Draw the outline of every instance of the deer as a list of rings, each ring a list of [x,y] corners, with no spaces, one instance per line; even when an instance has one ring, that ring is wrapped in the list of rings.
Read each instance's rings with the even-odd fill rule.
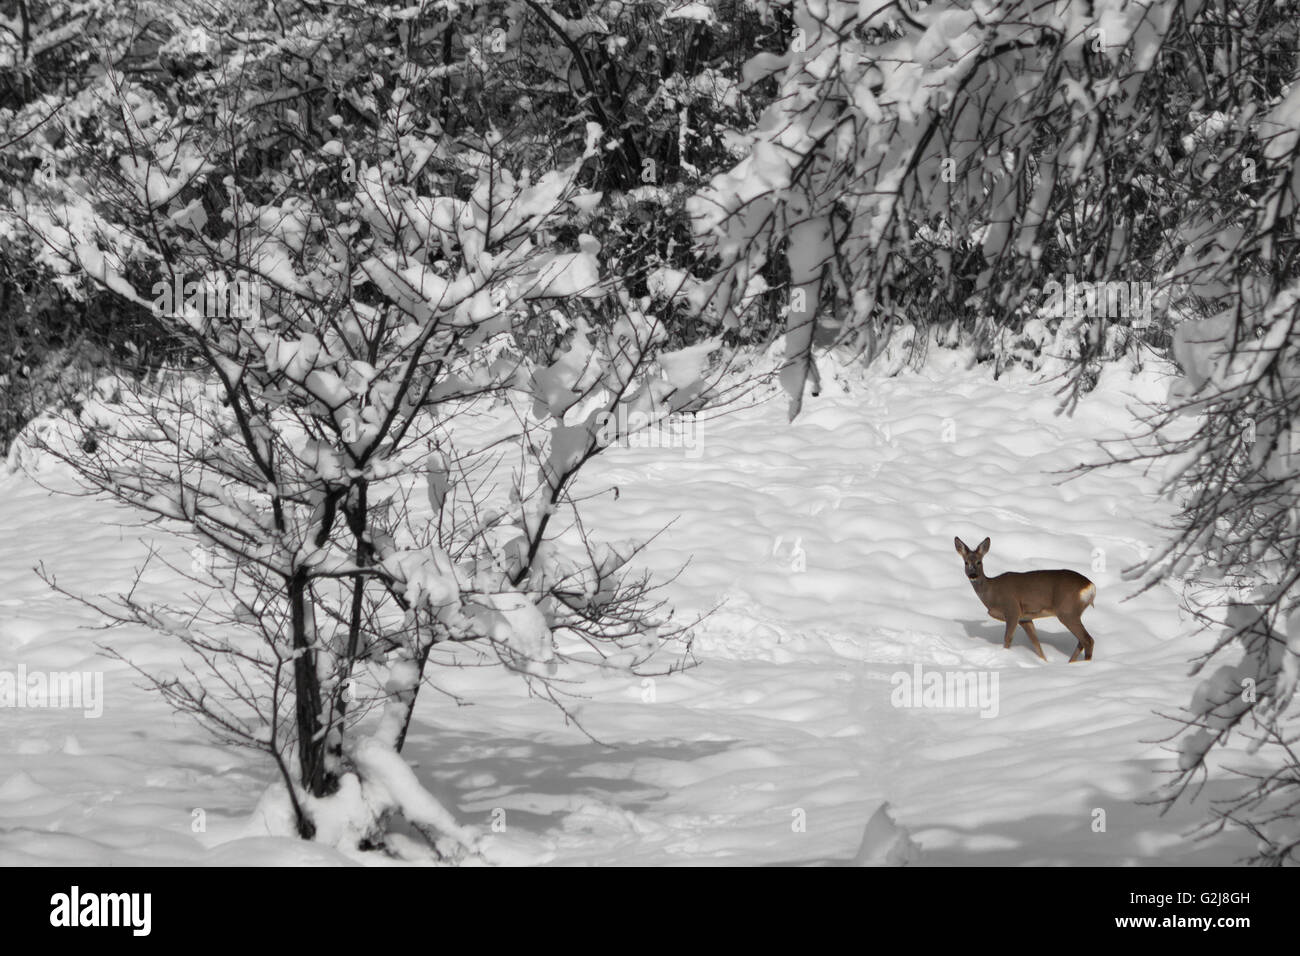
[[[1097,589],[1092,581],[1077,571],[1062,569],[1021,572],[1006,572],[991,578],[985,575],[982,562],[992,543],[988,536],[973,551],[955,536],[955,548],[964,561],[966,576],[991,617],[1007,624],[1002,645],[1009,651],[1017,625],[1024,629],[1039,657],[1046,661],[1033,624],[1033,619],[1055,617],[1077,638],[1078,644],[1069,662],[1073,664],[1083,652],[1085,662],[1092,659],[1094,640],[1081,621],[1082,612],[1093,605]]]

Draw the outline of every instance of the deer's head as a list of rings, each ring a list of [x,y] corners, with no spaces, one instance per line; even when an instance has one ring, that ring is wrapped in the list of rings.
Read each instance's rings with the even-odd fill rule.
[[[982,559],[988,553],[991,543],[990,538],[986,537],[976,549],[970,549],[958,538],[954,537],[954,542],[956,550],[964,561],[966,577],[973,582],[983,577]]]

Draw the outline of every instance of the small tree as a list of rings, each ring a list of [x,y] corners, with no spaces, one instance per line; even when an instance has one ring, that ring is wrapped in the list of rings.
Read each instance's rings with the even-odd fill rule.
[[[65,130],[87,174],[77,193],[37,194],[19,212],[54,261],[155,314],[189,349],[193,364],[134,387],[105,379],[80,409],[47,422],[34,439],[96,489],[167,522],[193,539],[191,579],[215,588],[186,611],[150,602],[138,589],[96,607],[113,618],[172,634],[193,653],[182,674],[149,674],[158,691],[226,740],[267,752],[279,767],[299,835],[361,847],[382,845],[388,818],[398,811],[453,853],[475,841],[418,783],[399,755],[427,669],[447,646],[477,642],[563,707],[560,665],[577,661],[641,669],[665,642],[685,650],[686,631],[670,625],[647,580],[627,573],[638,544],[597,544],[581,521],[572,488],[586,462],[633,431],[719,400],[713,340],[664,355],[665,330],[649,303],[601,276],[599,243],[571,228],[598,199],[577,185],[581,165],[599,149],[601,129],[591,124],[582,154],[542,174],[510,168],[497,132],[463,138],[455,152],[436,134],[428,96],[399,77],[374,77],[370,92],[385,91],[385,105],[369,126],[319,111],[314,90],[283,94],[274,70],[260,72],[255,42],[236,72],[208,71],[211,108],[178,107],[109,71],[94,135]],[[328,41],[342,58],[355,42],[355,23],[335,37],[305,18],[293,33],[266,38],[267,50]],[[268,158],[264,142],[286,110],[318,118],[295,133],[296,147]],[[528,398],[510,434],[475,429],[489,403]],[[568,250],[547,238],[562,232],[576,236]],[[410,496],[413,477],[426,486],[423,504]]]

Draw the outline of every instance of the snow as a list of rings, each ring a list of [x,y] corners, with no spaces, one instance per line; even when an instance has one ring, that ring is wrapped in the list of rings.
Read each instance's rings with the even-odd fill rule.
[[[431,826],[455,838],[464,846],[472,846],[478,837],[474,830],[459,825],[452,814],[434,797],[423,788],[410,767],[396,751],[370,739],[360,741],[352,756],[373,786],[382,788],[395,804],[401,808],[407,820],[413,823]]]
[[[530,662],[546,662],[554,657],[554,640],[549,624],[535,603],[526,595],[514,592],[498,592],[481,597],[482,608],[472,611],[477,626],[489,639],[506,647],[512,656],[519,658],[519,666],[527,668]]]
[[[524,294],[524,298],[598,297],[604,293],[600,285],[598,259],[587,251],[569,254],[557,254],[544,262]]]
[[[1228,864],[1250,853],[1254,842],[1233,829],[1198,843],[1184,834],[1207,814],[1204,801],[1168,813],[1140,804],[1177,760],[1162,713],[1177,713],[1205,678],[1188,676],[1187,662],[1214,642],[1182,613],[1172,585],[1133,596],[1120,572],[1158,542],[1173,505],[1156,497],[1158,478],[1130,465],[1065,481],[1062,472],[1099,455],[1094,442],[1121,430],[1136,399],[1159,400],[1168,388],[1168,372],[1109,370],[1070,420],[1054,415],[1053,384],[964,366],[962,354],[937,350],[925,371],[886,379],[822,363],[824,391],[789,425],[783,397],[700,423],[700,448],[607,448],[580,483],[587,524],[603,542],[657,537],[632,563],[664,577],[690,564],[666,589],[683,622],[718,607],[697,629],[692,669],[652,678],[592,667],[573,706],[589,737],[505,667],[436,668],[438,690],[422,694],[401,761],[375,742],[355,753],[376,784],[347,798],[400,803],[415,819],[478,841],[473,862],[528,864]],[[295,840],[274,769],[260,755],[223,748],[145,689],[126,665],[97,654],[97,639],[147,668],[177,667],[175,642],[138,627],[88,633],[94,614],[52,592],[31,570],[38,557],[62,586],[95,597],[125,590],[151,547],[184,571],[190,545],[104,501],[54,495],[23,474],[0,475],[0,525],[9,531],[0,558],[0,670],[102,673],[102,716],[70,708],[14,707],[0,722],[0,864],[392,865],[395,858]],[[992,539],[987,571],[1073,566],[1097,582],[1097,604],[1084,618],[1097,643],[1092,663],[1066,664],[1076,641],[1052,619],[1039,624],[1045,664],[1019,635],[1009,652],[964,578],[951,538]],[[916,668],[997,676],[996,716],[962,708],[894,707],[892,676]],[[493,599],[502,637],[521,656],[547,658],[542,628],[505,594]],[[413,587],[445,587],[442,558],[398,553]],[[151,565],[140,588],[179,599],[194,586],[162,564]],[[1205,800],[1237,787],[1221,769],[1244,753],[1215,750]],[[400,858],[417,862],[416,840],[394,839]],[[447,653],[464,664],[482,660],[469,645]],[[55,466],[39,473],[46,486],[67,483]]]
[[[1300,140],[1300,85],[1296,85],[1261,124],[1261,138],[1265,141],[1264,154],[1265,158],[1271,160],[1279,160],[1291,155]]]
[[[898,827],[892,817],[888,802],[882,804],[868,822],[862,841],[854,861],[854,866],[888,865],[892,866],[905,865],[916,862],[919,854],[919,848],[911,839],[906,829]]]
[[[716,16],[715,12],[710,4],[697,2],[687,2],[672,7],[664,12],[663,19],[668,20],[674,19],[689,20],[710,24],[716,22]]]
[[[178,195],[185,186],[204,173],[211,171],[212,167],[199,156],[190,151],[184,154],[173,154],[167,157],[170,161],[166,169],[154,162],[125,155],[119,159],[119,167],[125,179],[134,186],[137,196],[151,208],[158,208],[164,206]],[[136,122],[146,122],[150,117],[136,114]],[[165,154],[167,145],[160,143],[159,147]],[[168,175],[169,169],[177,175]]]

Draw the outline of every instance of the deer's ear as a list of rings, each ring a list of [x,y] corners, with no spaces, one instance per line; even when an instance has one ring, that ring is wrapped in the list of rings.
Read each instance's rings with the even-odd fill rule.
[[[954,537],[955,550],[964,557],[968,550],[964,544],[958,537]]]
[[[991,543],[991,539],[987,536],[982,542],[977,549],[977,553],[981,558],[988,553]]]

